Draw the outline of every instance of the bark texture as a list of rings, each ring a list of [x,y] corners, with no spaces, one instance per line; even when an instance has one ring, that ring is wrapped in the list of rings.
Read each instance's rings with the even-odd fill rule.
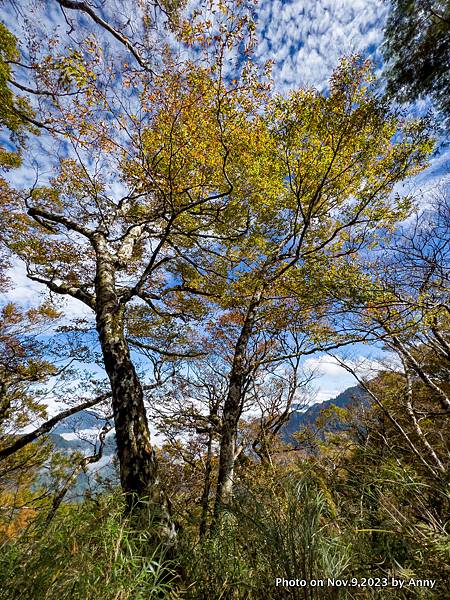
[[[242,412],[245,393],[245,387],[248,368],[246,361],[246,356],[249,342],[253,331],[258,307],[261,300],[261,293],[257,293],[254,297],[247,310],[238,340],[236,344],[232,367],[230,372],[228,393],[223,408],[218,477],[214,511],[214,525],[222,508],[231,504],[233,495],[234,475],[234,469],[236,457],[236,448],[238,423]]]
[[[116,287],[114,263],[101,237],[96,239],[97,263],[96,286],[96,323],[106,371],[110,381],[112,393],[112,404],[115,426],[121,485],[127,497],[127,507],[130,512],[144,501],[149,503],[150,510],[154,512],[161,531],[160,532],[165,541],[173,541],[175,537],[175,529],[171,519],[169,502],[160,485],[156,455],[151,443],[142,387],[131,360],[129,347],[125,335],[125,307],[121,302]]]

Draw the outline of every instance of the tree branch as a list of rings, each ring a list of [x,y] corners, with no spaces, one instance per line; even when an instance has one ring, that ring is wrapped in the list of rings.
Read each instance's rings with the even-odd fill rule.
[[[130,344],[131,345],[143,350],[146,350],[152,352],[171,358],[195,358],[206,355],[206,352],[183,352],[169,351],[140,341],[133,338],[127,338]]]
[[[66,217],[64,215],[60,215],[41,209],[37,207],[30,207],[27,214],[41,224],[43,223],[38,219],[45,219],[54,223],[60,224],[64,226],[68,229],[79,233],[90,240],[94,232],[92,230],[88,229]]]
[[[95,310],[96,301],[94,296],[83,290],[79,287],[69,285],[64,283],[58,284],[51,280],[39,277],[28,272],[27,277],[33,281],[46,285],[49,290],[57,294],[68,295],[84,303],[93,310]]]
[[[127,37],[119,32],[106,21],[99,16],[86,2],[70,0],[57,0],[58,4],[63,8],[81,11],[87,14],[95,23],[99,25],[107,31],[117,40],[130,51],[140,66],[147,71],[154,73],[147,62],[142,57]]]
[[[16,439],[14,443],[7,447],[0,450],[0,460],[4,459],[13,454],[25,446],[41,437],[52,430],[52,428],[65,418],[96,405],[110,397],[112,393],[108,392],[74,407],[67,409],[64,411],[53,417],[31,432],[23,435]]]

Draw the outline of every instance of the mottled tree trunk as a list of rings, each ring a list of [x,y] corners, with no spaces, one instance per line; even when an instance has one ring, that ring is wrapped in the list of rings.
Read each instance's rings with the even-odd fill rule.
[[[238,423],[243,409],[245,381],[248,369],[246,362],[246,353],[255,322],[257,308],[261,299],[261,293],[257,293],[254,297],[248,308],[240,334],[236,344],[234,357],[229,379],[228,393],[223,408],[217,488],[214,509],[214,525],[222,508],[231,504],[233,495],[234,472]]]
[[[123,317],[121,308],[116,308],[118,314],[108,313],[108,317],[114,322],[113,326],[116,331],[112,333],[109,326],[98,325],[99,336],[102,349],[105,368],[111,384],[112,394],[112,403],[116,435],[118,457],[120,466],[120,476],[122,488],[128,495],[130,502],[149,495],[157,481],[157,471],[155,454],[150,442],[150,436],[143,397],[143,391],[130,358],[129,351],[123,333]]]
[[[159,484],[156,455],[151,443],[142,387],[131,360],[129,347],[125,335],[124,309],[116,290],[115,271],[112,259],[100,239],[97,244],[96,311],[96,323],[106,372],[110,380],[118,457],[120,468],[121,487],[126,495],[128,511],[134,509],[141,500],[149,501],[151,510],[155,510],[164,538],[174,539],[174,528],[171,521],[168,501]]]
[[[239,408],[240,396],[240,389],[236,388],[235,392],[232,397],[228,396],[224,406],[224,410],[220,443],[219,466],[217,486],[214,510],[214,520],[216,520],[222,508],[231,504],[232,500],[235,457],[236,442],[237,436],[237,427],[240,412]]]

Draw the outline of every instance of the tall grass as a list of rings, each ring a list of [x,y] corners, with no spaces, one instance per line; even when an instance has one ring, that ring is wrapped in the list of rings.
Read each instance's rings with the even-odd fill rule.
[[[186,592],[190,599],[245,599],[252,600],[286,598],[309,600],[348,598],[347,592],[332,588],[296,587],[287,588],[275,585],[276,578],[309,580],[345,576],[351,557],[351,543],[340,531],[335,522],[335,507],[332,500],[310,472],[284,481],[275,489],[264,489],[242,490],[238,493],[233,510],[224,514],[218,526],[209,538],[188,552],[185,559],[185,571],[193,586]]]
[[[252,482],[237,488],[234,507],[223,513],[215,529],[199,541],[195,522],[186,521],[171,561],[154,542],[156,528],[150,511],[141,511],[137,521],[124,517],[122,496],[105,496],[76,505],[63,505],[49,526],[39,520],[21,535],[0,545],[0,600],[140,600],[184,598],[188,600],[277,600],[286,598],[294,600],[440,600],[447,597],[449,547],[447,521],[442,522],[442,515],[447,515],[446,494],[438,498],[441,508],[434,508],[424,493],[427,488],[409,474],[386,465],[386,473],[379,465],[377,473],[363,471],[353,482],[349,477],[343,489],[334,489],[312,466],[264,485]],[[314,580],[384,577],[390,574],[399,578],[422,577],[437,579],[436,588],[397,589],[318,587],[286,587],[276,584],[276,580]],[[417,511],[422,515],[421,522],[414,516]]]
[[[0,599],[5,600],[142,600],[165,598],[176,598],[174,582],[175,576],[172,563],[165,560],[163,550],[152,542],[152,525],[150,516],[148,527],[140,527],[138,531],[123,514],[123,501],[118,495],[101,498],[98,503],[88,501],[79,505],[70,505],[62,508],[49,526],[39,520],[19,537],[3,543],[0,547]]]

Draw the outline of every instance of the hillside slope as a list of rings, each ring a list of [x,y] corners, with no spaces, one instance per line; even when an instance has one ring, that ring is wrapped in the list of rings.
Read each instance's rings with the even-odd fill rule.
[[[308,426],[314,429],[316,421],[322,411],[329,408],[333,405],[342,408],[347,408],[353,405],[369,405],[369,397],[367,393],[361,386],[357,385],[346,389],[335,398],[311,405],[306,408],[302,407],[292,413],[288,421],[282,430],[282,436],[285,441],[292,442],[292,435],[303,428]]]

